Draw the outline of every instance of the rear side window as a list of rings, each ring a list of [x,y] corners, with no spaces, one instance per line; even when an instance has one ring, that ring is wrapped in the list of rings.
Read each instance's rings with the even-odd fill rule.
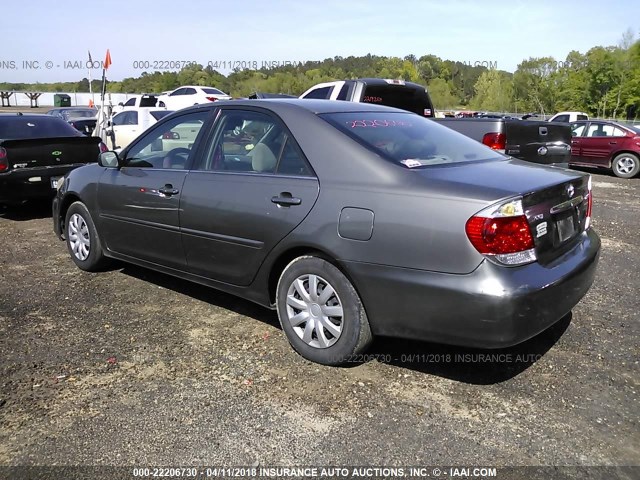
[[[372,151],[393,162],[408,168],[422,168],[436,165],[505,158],[504,156],[477,142],[453,130],[428,119],[408,113],[395,113],[351,112],[323,114],[319,116],[336,128]]]
[[[5,140],[14,139],[42,138],[83,136],[80,132],[63,120],[55,117],[45,116],[41,118],[33,118],[17,116],[4,118],[0,118],[0,138]]]
[[[427,117],[434,117],[433,107],[429,96],[424,88],[404,85],[367,85],[364,91],[362,99],[362,103],[371,103],[393,107],[412,112]]]
[[[313,90],[307,94],[304,98],[313,99],[326,99],[330,98],[330,95],[333,88],[332,86],[327,86],[329,87],[324,87]]]
[[[213,88],[202,88],[202,91],[207,94],[220,95],[225,95],[225,93],[217,89]]]
[[[584,115],[577,115],[577,120],[588,120],[588,116]]]

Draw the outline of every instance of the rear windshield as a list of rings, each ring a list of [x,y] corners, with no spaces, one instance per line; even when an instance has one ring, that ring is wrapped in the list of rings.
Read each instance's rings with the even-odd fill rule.
[[[409,111],[423,116],[434,117],[435,114],[429,97],[425,89],[408,86],[394,85],[366,85],[361,103],[373,103],[397,108]]]
[[[410,168],[422,168],[434,165],[447,164],[494,159],[501,159],[505,157],[480,143],[426,118],[409,113],[369,112],[364,113],[353,112],[349,113],[332,113],[318,115],[339,130],[371,150],[400,165]]]
[[[167,110],[165,111],[154,111],[149,113],[157,120],[159,120],[164,117],[174,112],[171,110]]]
[[[225,93],[217,89],[213,88],[202,88],[203,92],[207,93],[206,94],[225,95],[226,95]]]
[[[140,107],[153,107],[155,106],[157,102],[157,98],[154,96],[150,96],[148,97],[142,97],[140,100]]]
[[[12,116],[4,118],[0,117],[0,139],[6,140],[13,139],[43,138],[58,137],[83,136],[80,132],[63,120],[55,117],[45,116],[39,118]]]
[[[79,110],[67,110],[63,111],[64,115],[65,115],[69,118],[88,118],[95,117],[97,114],[97,110],[81,109]]]

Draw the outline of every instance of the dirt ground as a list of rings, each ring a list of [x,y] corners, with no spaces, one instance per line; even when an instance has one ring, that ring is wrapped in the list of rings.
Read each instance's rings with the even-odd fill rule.
[[[324,367],[305,361],[290,348],[274,313],[243,300],[141,268],[119,264],[109,271],[92,275],[76,269],[63,243],[54,236],[48,202],[0,212],[0,465],[462,465],[640,465],[640,372],[638,276],[640,261],[640,178],[625,181],[603,172],[594,172],[594,225],[604,244],[595,285],[572,313],[549,330],[520,346],[495,352],[378,338],[371,352],[373,360],[347,368]]]

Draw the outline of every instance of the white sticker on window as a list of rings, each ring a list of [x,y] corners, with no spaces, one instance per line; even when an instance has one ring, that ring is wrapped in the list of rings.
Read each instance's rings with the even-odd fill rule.
[[[401,163],[410,168],[413,168],[422,166],[422,163],[416,160],[412,159],[404,159],[406,160],[401,160]]]

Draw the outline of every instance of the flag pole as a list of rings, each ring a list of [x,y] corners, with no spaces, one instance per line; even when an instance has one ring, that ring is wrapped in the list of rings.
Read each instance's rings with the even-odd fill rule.
[[[89,92],[91,96],[91,106],[95,106],[95,99],[92,88],[92,75],[91,73],[93,65],[92,57],[91,56],[90,51],[88,51],[89,63],[88,76],[89,74]]]

